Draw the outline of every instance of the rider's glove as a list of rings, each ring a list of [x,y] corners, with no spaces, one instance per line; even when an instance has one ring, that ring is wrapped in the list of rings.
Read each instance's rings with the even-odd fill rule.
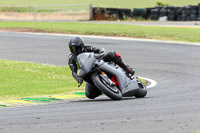
[[[80,83],[80,86],[83,82],[83,79],[78,78],[77,81],[79,85]]]
[[[99,52],[99,54],[103,55],[104,53],[105,55],[105,49],[103,47]]]
[[[99,52],[98,58],[99,57],[101,57],[105,55],[106,53],[104,48],[102,48]]]

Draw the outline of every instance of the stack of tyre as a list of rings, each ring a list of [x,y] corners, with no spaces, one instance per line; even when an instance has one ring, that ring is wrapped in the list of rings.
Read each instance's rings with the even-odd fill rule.
[[[156,9],[151,9],[151,20],[158,20],[159,18],[160,11],[159,8],[154,8]]]
[[[200,2],[198,5],[198,16],[197,20],[200,21]]]
[[[176,21],[178,17],[178,13],[180,13],[178,11],[179,7],[175,7],[172,6],[168,7],[168,21]]]
[[[177,7],[173,6],[161,7],[159,6],[152,9],[151,10],[151,20],[158,20],[163,17],[166,17],[168,21],[195,21],[200,20],[200,4],[199,2],[198,6],[193,6],[191,5],[183,7]]]
[[[197,21],[198,15],[198,6],[185,6],[187,7],[183,7],[183,9],[181,13],[183,13],[181,15],[182,19],[180,20],[185,21]]]
[[[197,21],[199,13],[199,9],[198,6],[191,6],[191,10],[190,19],[192,21]]]
[[[178,17],[178,15],[180,12],[178,7],[169,6],[167,7],[157,7],[151,10],[151,20],[159,20],[159,18],[165,17],[168,19],[166,20],[172,21],[176,21]]]
[[[162,8],[160,9],[159,18],[168,16],[168,9],[166,8]]]

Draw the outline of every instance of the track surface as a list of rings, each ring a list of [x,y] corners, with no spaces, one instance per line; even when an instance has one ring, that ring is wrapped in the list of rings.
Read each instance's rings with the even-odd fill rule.
[[[85,38],[85,42],[97,47],[105,47],[107,51],[114,50],[119,52],[125,61],[135,69],[137,75],[154,79],[158,84],[156,87],[149,89],[147,97],[142,99],[138,99],[132,98],[119,101],[113,101],[106,99],[97,98],[96,100],[83,100],[35,106],[0,108],[0,133],[42,133],[46,132],[51,133],[59,132],[63,133],[70,132],[108,132],[153,133],[188,133],[200,131],[200,86],[199,82],[200,78],[200,46],[173,44],[150,42],[117,40],[109,39],[97,39]],[[28,61],[53,64],[58,65],[66,65],[68,52],[67,43],[70,37],[45,35],[34,35],[14,33],[6,33],[0,32],[0,58],[14,60]]]

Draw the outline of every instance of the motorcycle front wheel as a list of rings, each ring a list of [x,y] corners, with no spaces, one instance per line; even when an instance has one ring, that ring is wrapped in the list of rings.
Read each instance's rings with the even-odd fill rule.
[[[122,98],[122,94],[121,92],[116,86],[110,85],[102,78],[100,77],[102,76],[97,75],[97,76],[93,78],[94,85],[102,92],[107,96],[113,100],[121,100]]]

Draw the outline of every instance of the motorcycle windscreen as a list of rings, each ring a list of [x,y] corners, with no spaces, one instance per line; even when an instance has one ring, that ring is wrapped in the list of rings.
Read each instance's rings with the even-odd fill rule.
[[[79,69],[77,75],[79,77],[83,77],[88,73],[90,72],[94,65],[95,57],[94,58],[94,54],[93,52],[91,53],[83,53],[78,55],[77,57],[77,61],[78,69]]]

